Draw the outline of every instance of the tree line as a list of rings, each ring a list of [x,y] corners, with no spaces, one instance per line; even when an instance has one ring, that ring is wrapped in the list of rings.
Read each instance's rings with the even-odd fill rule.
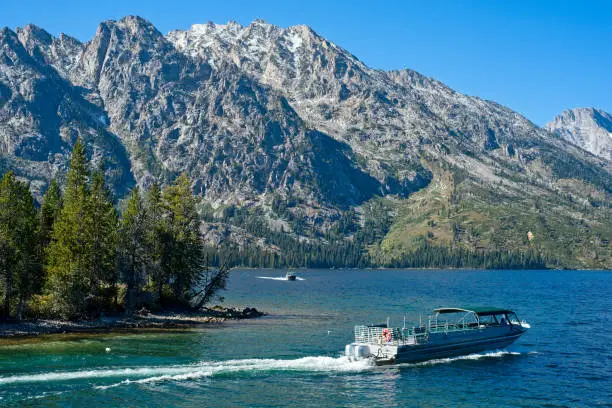
[[[318,242],[306,243],[297,241],[285,234],[282,239],[273,240],[280,250],[276,252],[261,249],[255,246],[241,248],[231,243],[225,243],[211,252],[211,263],[216,264],[222,260],[231,259],[231,266],[278,268],[289,267],[324,268],[464,268],[487,269],[547,269],[549,265],[558,266],[557,261],[533,249],[525,251],[469,250],[461,248],[450,248],[425,244],[408,253],[396,258],[385,259],[375,258],[364,248],[354,243],[335,243],[327,244]]]
[[[353,210],[345,211],[336,225],[329,230],[325,237],[325,241],[315,239],[302,241],[290,234],[271,230],[263,215],[245,208],[228,207],[223,213],[220,221],[244,228],[246,232],[258,237],[264,237],[269,249],[264,249],[255,245],[241,247],[230,242],[224,242],[218,248],[210,249],[211,259],[215,264],[220,259],[231,259],[232,266],[263,267],[297,267],[320,268],[342,267],[349,268],[378,267],[401,268],[462,268],[497,269],[546,269],[547,265],[554,265],[556,261],[546,256],[533,247],[525,251],[479,250],[472,250],[431,245],[426,243],[414,248],[411,252],[397,257],[372,256],[368,248],[383,238],[392,224],[388,211],[380,201],[373,201],[364,210],[364,224],[362,228],[355,220],[356,216]],[[348,233],[352,233],[352,240],[345,239]],[[214,221],[214,215],[208,214],[209,221]],[[278,202],[273,202],[273,208],[278,207]]]
[[[133,312],[137,307],[201,307],[213,298],[216,291],[224,287],[229,272],[226,266],[213,269],[207,267],[208,254],[199,231],[200,221],[188,178],[184,173],[163,190],[155,182],[148,190],[133,189],[121,214],[115,208],[113,195],[105,180],[103,167],[91,170],[82,140],[76,140],[63,193],[56,180],[51,182],[38,209],[27,183],[18,180],[12,172],[5,173],[0,181],[0,286],[3,296],[1,312],[4,317],[56,317],[71,319],[95,317],[103,313]]]

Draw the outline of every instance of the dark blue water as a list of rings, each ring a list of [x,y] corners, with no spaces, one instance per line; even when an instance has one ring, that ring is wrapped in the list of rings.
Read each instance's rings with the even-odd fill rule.
[[[592,271],[396,271],[376,270],[298,271],[303,280],[294,282],[265,279],[281,272],[249,270],[233,272],[226,295],[227,305],[254,306],[271,314],[264,318],[174,333],[112,334],[92,336],[53,337],[0,346],[0,406],[212,406],[216,407],[257,406],[400,406],[573,407],[612,406],[612,273]],[[352,341],[352,325],[390,320],[392,325],[401,326],[404,320],[417,322],[435,307],[468,305],[491,305],[511,308],[532,325],[532,329],[508,349],[418,364],[383,367],[348,362],[342,355],[345,344]]]

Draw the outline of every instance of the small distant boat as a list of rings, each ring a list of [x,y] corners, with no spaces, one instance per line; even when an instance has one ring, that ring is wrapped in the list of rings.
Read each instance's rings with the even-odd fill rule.
[[[354,326],[355,341],[345,346],[345,355],[352,360],[370,359],[377,365],[415,362],[459,356],[489,350],[501,349],[511,344],[529,329],[530,325],[518,319],[516,313],[508,309],[491,307],[467,307],[463,308],[440,308],[434,310],[434,315],[429,317],[427,324],[420,324],[411,328],[391,328],[387,324]]]
[[[296,274],[292,272],[288,271],[285,276],[286,280],[291,281],[295,281],[297,278]]]

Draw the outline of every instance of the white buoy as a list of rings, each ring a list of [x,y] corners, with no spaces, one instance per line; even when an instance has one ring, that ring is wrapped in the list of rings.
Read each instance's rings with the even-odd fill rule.
[[[110,347],[106,347],[105,351],[108,352],[112,351],[111,350],[111,348]]]
[[[331,334],[331,330],[328,330],[327,333],[329,336]]]

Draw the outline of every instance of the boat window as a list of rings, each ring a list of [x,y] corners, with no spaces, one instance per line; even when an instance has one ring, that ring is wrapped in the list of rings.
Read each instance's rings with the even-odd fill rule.
[[[487,315],[485,316],[479,316],[479,318],[480,324],[489,325],[494,325],[499,323],[496,320],[494,315]]]
[[[478,320],[474,314],[470,312],[470,313],[463,314],[461,318],[457,323],[462,324],[468,326],[473,326],[478,324]]]
[[[461,311],[461,312],[452,313],[438,314],[435,321],[438,327],[442,327],[443,326],[448,327],[450,326],[458,328],[470,327],[476,325],[478,322],[474,313]]]
[[[504,326],[504,325],[508,325],[509,323],[507,316],[504,314],[498,314],[500,315],[495,315],[495,318],[498,324]]]
[[[520,322],[516,314],[516,313],[511,312],[513,313],[508,313],[507,316],[511,324],[516,324],[516,325],[520,324]]]

